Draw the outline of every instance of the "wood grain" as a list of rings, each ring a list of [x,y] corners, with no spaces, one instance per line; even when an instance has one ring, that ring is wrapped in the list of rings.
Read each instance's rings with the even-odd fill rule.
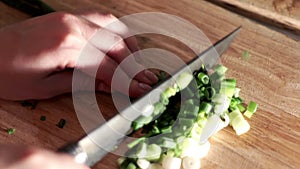
[[[205,33],[213,43],[242,24],[242,30],[237,38],[223,57],[222,63],[229,68],[227,77],[235,77],[238,81],[238,86],[242,89],[241,95],[246,102],[252,100],[257,101],[260,106],[257,113],[249,121],[252,129],[246,134],[238,137],[231,128],[227,128],[210,139],[212,147],[207,157],[202,160],[202,168],[244,168],[249,169],[256,168],[273,169],[300,168],[300,125],[299,121],[300,115],[300,73],[299,56],[300,44],[286,36],[250,20],[205,1],[184,0],[180,1],[168,0],[157,1],[153,0],[144,1],[140,0],[125,0],[121,1],[103,0],[68,0],[62,1],[54,0],[45,1],[58,10],[93,9],[110,12],[119,17],[138,12],[164,12],[181,17],[196,25]],[[75,140],[84,134],[77,119],[73,108],[71,95],[66,95],[51,99],[41,101],[35,110],[23,107],[19,103],[0,100],[0,123],[2,128],[14,127],[18,130],[15,135],[8,136],[5,132],[0,132],[0,142],[33,145],[49,149],[55,150],[66,142]],[[160,47],[174,51],[187,62],[192,56],[188,50],[182,50],[181,45],[176,42],[160,39],[154,36],[148,35],[139,40],[141,48]],[[0,22],[1,26],[24,20],[27,16],[0,3]],[[109,117],[116,113],[110,95],[98,93],[97,96],[101,109]],[[117,168],[116,163],[117,156],[110,154],[92,169],[110,169]],[[65,129],[59,129],[55,125],[61,118],[65,118],[67,122]],[[250,54],[249,61],[244,60],[241,55],[244,50],[248,50]],[[47,121],[43,122],[39,120],[40,115],[47,115]]]
[[[242,2],[235,0],[217,0],[219,1],[212,0],[208,0],[208,1],[226,8],[232,11],[236,12],[249,18],[263,23],[283,29],[288,30],[288,31],[297,35],[300,35],[300,19],[295,19],[291,17],[284,15],[279,12],[266,9],[247,3]],[[274,1],[274,7],[275,5],[276,9],[280,8],[275,4],[280,4],[279,1]]]
[[[264,9],[292,18],[299,20],[300,20],[300,1],[296,0],[267,0],[269,1],[263,0],[238,0],[244,3],[250,4],[260,8]]]

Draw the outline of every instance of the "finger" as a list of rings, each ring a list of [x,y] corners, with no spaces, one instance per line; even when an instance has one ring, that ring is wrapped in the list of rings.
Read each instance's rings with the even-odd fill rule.
[[[115,71],[118,67],[118,63],[112,58],[107,56],[102,52],[91,45],[87,44],[86,48],[82,54],[83,58],[80,58],[76,65],[76,69],[80,70],[90,76],[91,79],[97,79],[98,84],[96,85],[96,89],[101,90],[108,92],[111,88],[128,95],[128,87],[124,89],[123,84],[131,84],[131,79],[124,71],[120,66],[121,74],[119,83],[112,84],[112,79],[114,75]],[[133,85],[130,90],[129,94],[134,94],[131,96],[136,96],[141,94],[145,92],[145,89],[149,89],[151,86],[144,84],[146,85],[139,85],[143,87],[141,90],[138,85]],[[87,81],[83,79],[77,80],[76,85],[85,87],[87,86],[91,86],[92,81]]]
[[[102,14],[98,12],[80,11],[78,15],[100,26],[101,27],[106,29],[118,35],[122,38],[126,38],[125,41],[126,44],[122,43],[121,39],[119,39],[120,43],[119,45],[124,47],[126,46],[129,48],[130,52],[126,49],[126,50],[123,56],[118,56],[118,54],[123,51],[115,51],[115,53],[111,53],[114,55],[112,56],[116,55],[118,62],[123,61],[130,53],[131,52],[135,52],[139,50],[136,39],[134,36],[130,36],[130,33],[127,26],[119,20],[114,16],[110,14]],[[144,67],[136,62],[135,58],[134,60],[132,60],[130,65],[127,65],[123,66],[124,70],[128,72],[128,73],[132,78],[137,72],[141,72],[137,74],[135,78],[138,80],[148,84],[152,84],[157,83],[158,79],[156,75],[150,71],[146,70],[142,72],[141,69],[144,70]],[[135,56],[139,56],[137,52]]]
[[[8,166],[9,166],[22,158],[27,155],[27,154],[31,152],[22,146],[3,145],[0,145],[0,154],[1,158],[0,163],[0,168],[4,168]]]
[[[35,148],[30,148],[22,146],[8,145],[1,145],[0,148],[0,154],[1,158],[0,163],[0,168],[15,169],[25,168],[36,169],[50,169],[54,168],[59,169],[89,169],[89,168],[85,166],[80,164],[76,164],[73,158],[73,157],[67,155],[61,154],[57,154],[44,150],[39,150]]]
[[[120,63],[129,56],[131,52],[122,37],[110,31],[111,30],[102,29],[96,33],[91,40],[91,43],[104,53],[106,53],[119,63]],[[152,85],[158,81],[158,79],[155,74],[150,71],[144,70],[144,67],[135,61],[134,57],[132,57],[128,60],[131,60],[129,64],[122,64],[123,68],[131,78],[135,77],[138,81]],[[114,21],[119,21],[111,15],[101,15],[98,13],[86,13],[81,15],[97,24],[101,26],[104,26]],[[120,30],[126,30],[124,23],[118,22],[119,24],[124,26],[119,26]],[[133,42],[131,46],[135,46],[136,44],[135,38],[129,39],[129,41]],[[134,47],[134,51],[139,49]],[[119,31],[118,33],[123,33]],[[116,32],[118,31],[113,30]]]
[[[84,10],[86,11],[79,11],[75,13],[75,14],[84,18],[91,22],[96,24],[100,26],[101,27],[103,27],[108,30],[119,35],[123,38],[125,38],[125,41],[131,51],[134,52],[139,50],[136,38],[133,36],[131,36],[130,32],[127,26],[112,14],[105,14],[95,11],[88,11]]]
[[[96,80],[96,82],[95,87],[97,91],[102,91],[106,93],[111,93],[112,91],[110,86],[106,84],[102,81],[98,80]]]
[[[130,56],[131,57],[128,57],[122,61],[121,66],[127,73],[131,78],[135,78],[137,80],[141,82],[143,82],[151,85],[157,83],[158,79],[156,75],[152,72],[149,70],[147,70],[141,65],[137,62],[136,61],[134,57]]]
[[[90,41],[95,47],[103,53],[108,55],[109,56],[118,63],[125,62],[121,64],[121,66],[128,75],[132,78],[137,74],[136,79],[137,80],[143,82],[143,83],[152,84],[156,83],[158,79],[157,78],[153,72],[147,71],[144,72],[144,67],[138,63],[136,61],[132,55],[131,56],[131,51],[129,50],[121,37],[107,30],[103,29],[102,30],[97,32]]]
[[[62,72],[49,76],[45,82],[44,81],[45,85],[44,86],[48,92],[46,96],[49,98],[58,95],[71,92],[72,90],[75,91],[92,91],[96,90],[98,91],[102,91],[106,93],[110,93],[111,91],[111,87],[103,82],[103,81],[93,78],[90,76],[86,74],[79,71],[75,72],[74,74],[72,70],[67,72]],[[94,81],[95,83],[95,88],[94,85]]]
[[[114,90],[115,88],[118,92],[119,91],[124,94],[129,95],[133,97],[138,97],[140,96],[151,89],[151,88],[152,87],[145,83],[137,81],[136,79],[133,79],[128,76],[121,67],[118,67],[115,72],[113,77],[111,85]]]
[[[44,150],[36,150],[38,149],[34,150],[29,154],[13,165],[10,169],[18,169],[22,168],[39,169],[43,168],[44,169],[89,169],[88,167],[81,164],[76,163],[74,158],[68,155],[64,154],[59,154],[51,152]]]

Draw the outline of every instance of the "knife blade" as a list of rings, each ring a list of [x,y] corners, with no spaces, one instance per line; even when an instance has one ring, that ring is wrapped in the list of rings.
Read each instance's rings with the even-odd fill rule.
[[[174,80],[180,75],[185,72],[193,72],[197,70],[204,64],[206,68],[210,68],[217,64],[220,55],[222,55],[228,48],[233,40],[241,29],[239,27],[220,40],[200,54],[193,58],[193,59],[167,79],[143,96],[129,106],[124,109],[115,116],[95,129],[75,143],[68,144],[57,151],[67,153],[74,156],[76,162],[80,163],[84,163],[89,166],[92,166],[99,161],[108,153],[114,150],[124,139],[131,130],[132,121],[136,119],[141,115],[141,111],[148,105],[159,101],[159,97],[162,91],[166,90],[170,85],[174,84]],[[212,134],[215,130],[212,130],[205,133],[206,134],[200,138],[203,140],[207,140]],[[218,124],[215,124],[215,126],[209,126],[215,128],[216,128]]]

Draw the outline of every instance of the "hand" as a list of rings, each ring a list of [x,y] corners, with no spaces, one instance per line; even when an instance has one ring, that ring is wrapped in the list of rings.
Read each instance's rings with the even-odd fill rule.
[[[0,168],[3,169],[89,169],[89,168],[83,165],[77,164],[74,162],[73,158],[67,155],[63,154],[58,154],[44,150],[42,150],[31,148],[15,146],[4,145],[0,145]]]
[[[86,77],[90,75],[84,70],[97,65],[96,86],[96,90],[100,91],[109,92],[112,90],[120,91],[133,97],[137,97],[151,89],[150,85],[156,82],[157,78],[152,72],[145,70],[139,73],[135,77],[133,74],[137,70],[141,70],[142,66],[135,62],[127,66],[123,66],[124,75],[123,77],[127,80],[133,79],[130,83],[129,91],[124,91],[120,85],[111,86],[112,77],[115,69],[127,56],[138,50],[136,39],[132,37],[122,40],[128,31],[125,25],[115,17],[109,14],[101,14],[97,12],[84,12],[72,14],[62,12],[58,12],[31,19],[6,27],[0,30],[0,54],[0,97],[4,99],[16,100],[33,99],[42,99],[51,97],[72,91],[72,81],[73,69],[79,69]],[[77,63],[79,57],[83,48],[96,31],[113,22],[119,22],[120,27],[105,28],[105,39],[113,39],[120,42],[111,49],[103,42],[98,44],[90,51],[98,51],[92,53],[101,60],[100,67],[92,61],[82,64]]]

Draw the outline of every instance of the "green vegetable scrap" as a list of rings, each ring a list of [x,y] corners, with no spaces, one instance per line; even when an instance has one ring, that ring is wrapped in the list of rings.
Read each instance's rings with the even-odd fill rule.
[[[30,107],[32,110],[35,109],[38,103],[38,101],[36,100],[24,100],[26,101],[22,101],[21,104],[23,107]]]
[[[134,131],[140,130],[144,135],[128,144],[129,151],[126,153],[127,157],[122,157],[118,162],[121,169],[132,169],[137,168],[146,169],[150,168],[173,169],[182,167],[183,169],[195,167],[199,169],[200,163],[199,159],[204,157],[208,153],[210,145],[209,142],[200,145],[199,140],[205,125],[215,119],[220,120],[224,127],[230,124],[238,136],[245,133],[251,128],[249,124],[242,114],[250,118],[257,109],[257,104],[251,101],[246,109],[243,101],[239,94],[240,90],[237,86],[236,79],[225,79],[226,66],[218,65],[209,74],[203,66],[197,71],[192,74],[184,72],[176,79],[176,83],[167,88],[160,96],[159,102],[153,104],[153,109],[149,109],[152,113],[147,111],[146,115],[142,115],[136,120],[132,124]]]
[[[249,51],[245,50],[242,54],[243,59],[247,61],[248,61],[249,57],[250,56]]]
[[[13,135],[16,131],[16,129],[14,128],[9,128],[8,130],[7,128],[7,132],[9,135]]]
[[[256,102],[250,101],[250,103],[248,105],[246,112],[244,114],[246,117],[251,118],[254,113],[256,112],[258,105]]]
[[[41,116],[40,119],[42,121],[46,121],[46,116]]]
[[[64,119],[60,119],[59,124],[58,122],[57,126],[62,129],[62,127],[63,129],[66,124],[66,120]]]

